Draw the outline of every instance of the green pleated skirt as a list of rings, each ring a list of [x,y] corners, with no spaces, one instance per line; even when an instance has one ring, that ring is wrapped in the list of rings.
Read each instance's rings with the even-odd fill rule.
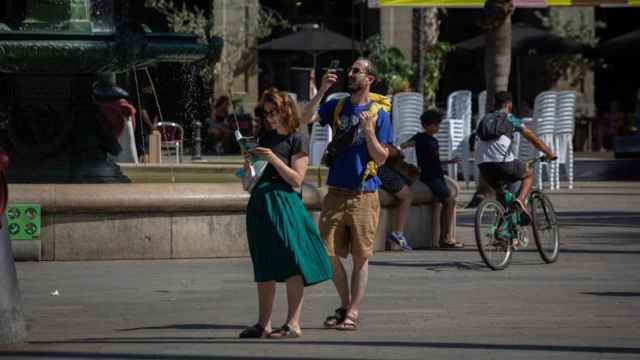
[[[316,227],[306,210],[298,194],[287,183],[262,181],[253,188],[247,208],[246,223],[249,247],[254,269],[254,277],[256,282],[274,281],[283,282],[291,276],[301,275],[305,286],[316,284],[330,279],[332,275],[331,265]]]

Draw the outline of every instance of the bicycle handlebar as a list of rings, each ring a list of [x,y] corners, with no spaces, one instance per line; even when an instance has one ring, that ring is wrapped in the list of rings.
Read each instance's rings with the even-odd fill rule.
[[[529,166],[531,166],[538,162],[549,162],[557,160],[557,157],[555,157],[551,159],[547,159],[545,155],[544,155],[531,159],[527,160],[528,167]]]

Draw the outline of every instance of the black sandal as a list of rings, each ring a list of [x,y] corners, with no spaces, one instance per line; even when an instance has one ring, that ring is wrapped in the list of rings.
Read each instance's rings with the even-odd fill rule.
[[[325,328],[334,328],[338,325],[343,322],[346,317],[346,312],[348,311],[344,308],[336,308],[335,311],[334,315],[330,316],[329,316],[325,319],[324,324]]]
[[[242,331],[239,335],[239,338],[262,338],[268,336],[269,334],[264,327],[263,327],[258,323],[254,325],[249,327],[248,327]]]

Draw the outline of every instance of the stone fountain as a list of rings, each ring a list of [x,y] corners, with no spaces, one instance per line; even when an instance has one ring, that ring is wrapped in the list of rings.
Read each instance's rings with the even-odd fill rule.
[[[91,99],[92,85],[98,78],[113,81],[114,75],[161,61],[216,61],[223,46],[218,38],[210,44],[198,44],[195,38],[185,35],[151,33],[123,16],[126,0],[27,0],[27,17],[21,23],[22,30],[0,30],[0,125],[0,140],[12,156],[9,170],[11,202],[36,203],[41,205],[43,216],[41,238],[31,241],[12,241],[16,258],[56,260],[168,259],[247,256],[248,252],[245,225],[245,211],[249,195],[243,191],[239,181],[223,183],[129,183],[116,164],[110,161],[106,144],[114,140],[94,127],[98,112]],[[423,184],[414,185],[414,200],[406,231],[414,247],[433,247],[431,219],[432,194]],[[393,219],[394,198],[381,192],[382,214],[376,240],[376,250],[382,250]],[[309,212],[318,220],[322,200],[326,190],[314,181],[315,175],[302,188],[302,197]],[[177,165],[159,164],[170,167],[172,176],[186,170],[213,174],[217,172],[233,173],[241,165]],[[102,7],[100,17],[93,6],[99,3]],[[456,182],[451,182],[452,193],[457,194]]]
[[[99,183],[130,182],[108,155],[115,155],[113,135],[105,130],[97,108],[92,99],[92,86],[96,81],[115,87],[116,75],[161,62],[176,62],[191,63],[199,61],[216,62],[222,50],[222,39],[214,38],[210,44],[199,44],[193,35],[169,33],[152,33],[144,26],[122,16],[116,26],[116,15],[125,2],[110,0],[27,0],[25,8],[26,17],[21,23],[20,30],[13,30],[7,25],[0,26],[0,52],[0,94],[5,93],[7,97],[0,97],[0,120],[5,120],[1,145],[7,150],[12,161],[8,176],[11,183]]]

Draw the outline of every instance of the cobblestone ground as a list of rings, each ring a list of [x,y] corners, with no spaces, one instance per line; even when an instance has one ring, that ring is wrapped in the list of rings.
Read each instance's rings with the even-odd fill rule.
[[[263,359],[267,358],[326,359],[640,359],[640,187],[632,184],[606,187],[583,187],[572,192],[562,191],[551,195],[561,216],[562,252],[557,263],[548,266],[541,261],[533,245],[516,253],[511,266],[505,271],[490,271],[484,266],[472,244],[472,211],[460,210],[458,221],[458,238],[466,242],[467,248],[457,251],[380,252],[371,261],[369,289],[361,314],[361,330],[348,333],[322,329],[322,321],[337,305],[335,291],[329,282],[307,289],[302,321],[303,338],[287,340],[241,340],[236,337],[243,327],[256,321],[256,292],[249,258],[211,260],[18,263],[19,277],[29,329],[29,342],[22,346],[0,349],[0,358],[21,359]],[[284,321],[286,310],[284,287],[280,287],[273,321],[276,327]]]

